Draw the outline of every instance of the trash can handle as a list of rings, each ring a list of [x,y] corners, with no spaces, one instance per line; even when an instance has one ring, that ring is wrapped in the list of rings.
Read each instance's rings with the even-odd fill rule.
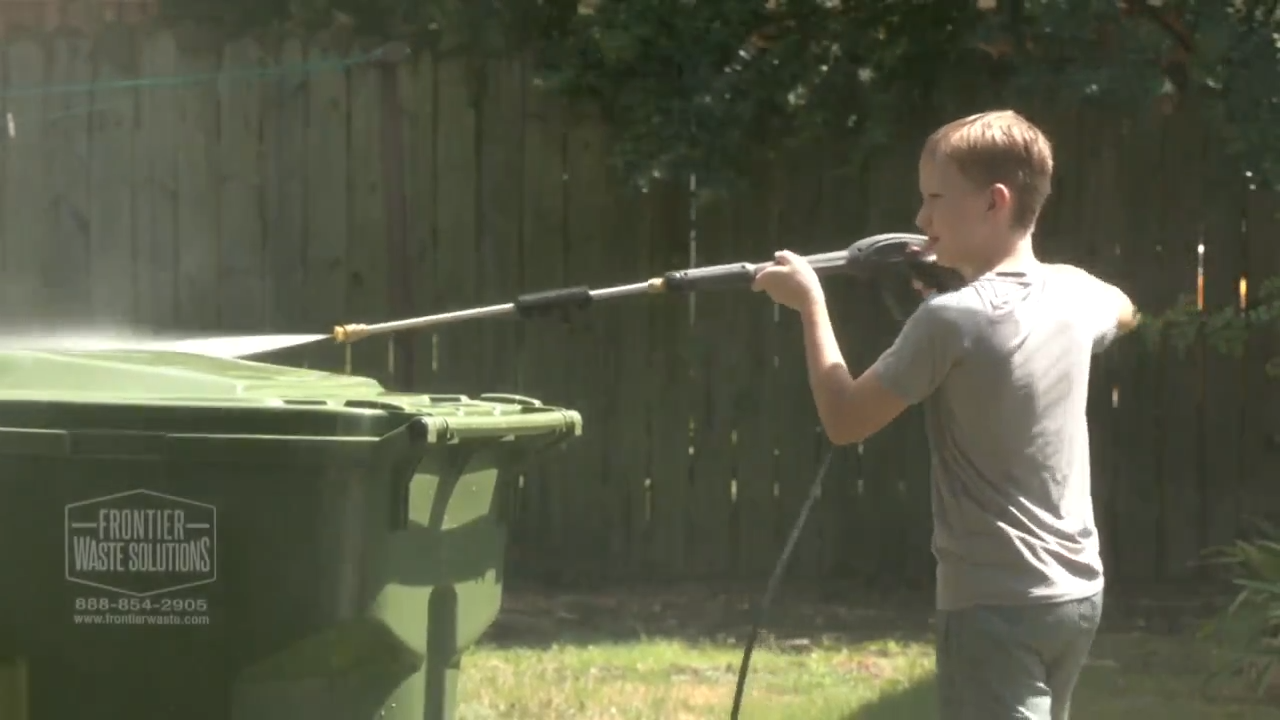
[[[414,416],[404,425],[382,437],[378,443],[402,441],[407,447],[398,456],[394,457],[387,470],[390,474],[389,521],[390,530],[394,532],[407,529],[409,524],[411,485],[430,438],[430,429],[428,419],[421,416]]]

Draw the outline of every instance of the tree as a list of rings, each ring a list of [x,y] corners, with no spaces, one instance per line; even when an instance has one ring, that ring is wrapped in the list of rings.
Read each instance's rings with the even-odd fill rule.
[[[1280,85],[1276,0],[877,0],[546,0],[538,6],[535,40],[544,81],[557,90],[600,107],[617,136],[616,159],[628,174],[640,182],[655,175],[697,172],[701,186],[740,178],[745,148],[776,148],[815,137],[851,140],[854,148],[872,148],[901,128],[914,128],[919,118],[956,114],[996,104],[1013,105],[1049,92],[1074,101],[1111,104],[1118,113],[1160,103],[1169,108],[1188,95],[1199,95],[1226,142],[1250,168],[1271,183],[1280,180],[1280,125],[1275,94]]]
[[[1269,184],[1280,180],[1280,55],[1276,0],[242,0],[160,0],[166,15],[244,29],[285,25],[308,30],[342,26],[356,34],[411,41],[434,50],[490,54],[535,48],[543,81],[557,91],[600,107],[616,133],[616,160],[637,181],[659,174],[697,172],[702,187],[739,178],[746,148],[777,148],[812,138],[850,140],[852,148],[872,148],[902,127],[914,130],[922,118],[951,115],[993,105],[1014,105],[1048,91],[1068,100],[1110,104],[1120,111],[1161,103],[1170,106],[1188,94],[1201,95],[1223,138]]]

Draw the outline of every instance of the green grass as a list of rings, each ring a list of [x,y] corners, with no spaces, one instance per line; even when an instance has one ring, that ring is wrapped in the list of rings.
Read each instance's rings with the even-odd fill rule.
[[[672,639],[577,647],[555,646],[545,649],[481,649],[468,657],[463,677],[461,720],[480,720],[489,718],[570,719],[604,718],[689,720],[726,717],[731,704],[740,650],[732,647],[692,644]],[[763,651],[754,658],[743,715],[744,720],[761,720],[787,717],[844,718],[850,708],[867,706],[884,697],[906,691],[913,682],[926,681],[931,672],[931,652],[923,646],[888,642],[846,647],[813,647],[791,652]]]
[[[563,600],[544,602],[549,618],[539,624],[536,610],[507,612],[490,639],[465,655],[459,720],[519,719],[524,720],[720,720],[728,717],[740,654],[741,608],[726,610],[726,601],[672,602],[670,597],[647,612],[636,610],[643,602],[594,599],[567,611]],[[926,720],[934,716],[933,660],[926,613],[914,620],[902,611],[873,612],[811,606],[792,609],[779,620],[779,636],[767,638],[754,655],[742,720],[810,719],[815,720]],[[1274,699],[1268,705],[1242,691],[1217,700],[1204,696],[1202,680],[1215,660],[1215,649],[1188,634],[1160,635],[1135,632],[1109,632],[1100,637],[1075,699],[1073,716],[1085,720],[1133,720],[1139,716],[1169,720],[1280,720],[1280,709]]]

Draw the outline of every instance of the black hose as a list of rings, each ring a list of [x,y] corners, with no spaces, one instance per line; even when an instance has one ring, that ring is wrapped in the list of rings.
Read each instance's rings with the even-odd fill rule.
[[[827,451],[812,482],[812,486],[769,579],[764,593],[756,609],[755,619],[746,643],[739,670],[730,720],[738,720],[745,689],[746,680],[753,651],[766,618],[768,609],[776,592],[795,546],[816,501],[820,496],[823,481],[837,446],[831,445]]]

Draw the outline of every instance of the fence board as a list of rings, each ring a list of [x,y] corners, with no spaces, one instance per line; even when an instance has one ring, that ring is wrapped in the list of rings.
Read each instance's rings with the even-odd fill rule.
[[[477,243],[477,187],[480,171],[477,161],[477,137],[480,132],[476,110],[477,80],[465,58],[451,58],[438,63],[436,70],[436,138],[437,188],[437,234],[432,302],[436,312],[463,308],[474,304],[479,297]],[[481,358],[484,327],[455,326],[441,329],[437,335],[439,392],[477,393],[482,383],[476,372]]]
[[[1198,342],[1181,353],[1167,343],[1160,361],[1164,376],[1161,383],[1158,415],[1163,446],[1160,458],[1161,518],[1164,537],[1157,541],[1163,549],[1164,578],[1186,578],[1203,542],[1201,512],[1204,503],[1200,495],[1201,348]],[[1164,127],[1159,192],[1164,201],[1160,214],[1151,218],[1152,225],[1163,228],[1149,241],[1156,243],[1160,263],[1157,276],[1162,281],[1159,295],[1153,298],[1156,307],[1168,307],[1180,297],[1196,297],[1198,244],[1203,240],[1201,200],[1209,189],[1202,183],[1207,174],[1204,162],[1205,137],[1184,108],[1165,120]]]
[[[740,578],[766,578],[779,552],[775,532],[778,522],[774,491],[777,478],[777,445],[784,415],[777,358],[779,351],[777,342],[779,307],[765,298],[736,298],[742,309],[742,334],[731,350],[722,348],[720,352],[731,352],[743,361],[747,387],[739,397],[734,422],[737,432],[736,503],[736,533],[734,544],[737,554],[737,571]],[[734,205],[736,234],[742,240],[740,253],[754,261],[767,261],[780,246],[777,227],[780,177],[777,163],[763,159],[758,166],[758,181]]]
[[[1121,429],[1125,478],[1116,488],[1124,487],[1123,498],[1117,500],[1123,525],[1117,528],[1116,541],[1121,564],[1135,582],[1148,582],[1158,578],[1162,560],[1160,513],[1154,509],[1161,506],[1159,449],[1159,410],[1163,388],[1160,384],[1160,354],[1148,349],[1135,337],[1114,350],[1120,364],[1118,388],[1119,400],[1117,423]],[[1152,224],[1158,222],[1163,208],[1150,168],[1160,167],[1160,125],[1148,118],[1127,122],[1124,141],[1128,160],[1123,177],[1124,217],[1124,237],[1118,270],[1120,284],[1142,311],[1155,313],[1158,306],[1152,298],[1160,293],[1152,282],[1152,268],[1159,267],[1156,247],[1160,241],[1159,229]]]
[[[307,98],[305,78],[301,73],[288,73],[274,79],[263,88],[260,146],[264,204],[265,285],[264,312],[266,327],[276,332],[326,329],[324,325],[309,325],[314,320],[299,302],[305,289],[306,227],[306,134],[300,130],[306,126]],[[279,65],[296,67],[303,62],[305,50],[300,38],[292,37],[282,41],[278,56]],[[290,357],[301,357],[305,351],[290,353]]]
[[[49,198],[49,242],[43,244],[43,278],[47,292],[47,314],[54,318],[86,318],[91,316],[89,214],[89,126],[93,108],[85,106],[85,99],[70,92],[44,97],[43,135]],[[153,322],[159,319],[155,313],[173,313],[173,254],[170,248],[167,262],[157,258],[143,268],[138,280],[139,310],[148,313],[138,319]],[[89,39],[64,37],[53,41],[51,83],[85,87],[93,81]],[[167,175],[161,163],[147,164],[148,173],[139,176],[136,171],[145,166],[135,160],[135,198],[154,200],[151,218],[160,219],[167,210],[170,225],[161,237],[171,246],[176,228],[173,219],[173,165],[170,159]],[[175,118],[170,111],[168,118],[157,117],[155,91],[145,91],[143,128],[156,130],[151,144],[135,143],[138,151],[172,157],[173,148],[164,144],[165,137],[171,138]],[[139,223],[136,229],[139,244],[156,243],[155,223]],[[172,39],[164,33],[148,44],[148,50],[167,41],[172,51]],[[154,68],[157,64],[154,54],[144,52],[143,67]],[[167,181],[168,198],[154,197],[155,189]],[[27,137],[25,133],[7,142],[32,143],[38,136]],[[173,53],[168,53],[168,71],[172,73]],[[166,295],[161,287],[167,281],[170,286]],[[154,296],[155,302],[141,301]]]
[[[575,531],[571,561],[575,577],[609,576],[613,488],[603,472],[611,438],[607,396],[613,393],[612,361],[616,348],[608,347],[608,308],[601,307],[571,315],[568,343],[561,351],[566,361],[573,357],[574,381],[565,389],[564,400],[582,412],[585,420],[597,429],[566,450],[577,478],[565,523]],[[607,130],[595,120],[576,116],[567,142],[566,229],[567,242],[566,279],[572,286],[608,283],[610,273],[600,275],[612,242],[605,241],[609,218],[614,211],[607,164]]]
[[[388,221],[384,196],[391,188],[384,187],[382,134],[383,110],[380,81],[381,66],[361,63],[347,70],[349,100],[347,152],[350,173],[347,186],[348,220],[345,238],[346,246],[344,318],[358,322],[380,322],[392,319],[389,304],[388,280],[391,266],[401,269],[400,259],[388,262]],[[388,359],[393,337],[387,336],[356,343],[351,347],[353,372],[382,380],[389,387],[394,387],[394,379],[388,376]]]
[[[330,70],[311,75],[307,81],[306,176],[306,249],[304,263],[304,293],[308,328],[323,328],[361,320],[345,316],[347,284],[346,278],[348,211],[348,154],[345,141],[348,132],[347,79],[344,73]],[[343,366],[343,349],[329,344],[319,344],[307,348],[308,366],[318,369],[339,371]],[[319,37],[313,39],[306,51],[307,63],[320,64],[333,60],[334,54],[325,48],[325,38]]]
[[[517,59],[499,59],[486,62],[485,96],[481,105],[480,182],[479,244],[480,302],[487,303],[508,302],[519,283],[521,257],[523,156],[524,92],[526,84],[523,64]],[[517,359],[523,327],[510,321],[489,322],[484,328],[484,355],[479,359],[486,381],[486,391],[513,392],[517,386]]]
[[[1089,238],[1080,236],[1079,226],[1082,219],[1073,215],[1075,210],[1083,206],[1083,196],[1088,192],[1090,182],[1098,178],[1091,173],[1087,175],[1081,171],[1087,154],[1092,150],[1094,136],[1082,132],[1082,124],[1087,120],[1074,104],[1045,103],[1044,113],[1050,122],[1045,130],[1054,146],[1055,176],[1051,193],[1052,201],[1046,204],[1045,220],[1049,223],[1038,223],[1036,234],[1037,254],[1042,260],[1054,262],[1079,262],[1087,257]]]
[[[139,116],[134,144],[134,167],[135,303],[140,318],[155,328],[172,331],[176,327],[177,291],[177,174],[175,146],[180,121],[178,98],[171,88],[142,88],[138,90]],[[172,76],[177,72],[178,50],[171,35],[155,34],[144,39],[140,60],[140,72],[149,76]],[[72,54],[73,75],[89,75],[88,59],[82,46]],[[88,139],[72,138],[74,148],[81,146]]]
[[[1231,542],[1237,535],[1244,466],[1241,439],[1245,437],[1244,408],[1247,371],[1243,358],[1210,348],[1206,352],[1201,381],[1204,387],[1201,494],[1204,500],[1202,515],[1204,546],[1218,546]],[[1244,232],[1246,188],[1237,160],[1211,148],[1208,154],[1204,271],[1204,306],[1211,312],[1241,306],[1240,283],[1247,270]]]
[[[649,538],[648,507],[651,395],[646,379],[649,372],[648,357],[650,350],[650,307],[645,297],[620,301],[608,309],[609,342],[620,348],[614,363],[610,438],[604,471],[610,486],[617,495],[614,533],[619,536],[613,543],[621,547],[620,554],[612,559],[618,575],[625,579],[644,578]],[[608,282],[626,282],[648,277],[663,270],[651,266],[649,241],[653,225],[651,194],[625,190],[616,197],[618,226],[609,250],[615,260],[616,272]]]
[[[534,292],[565,286],[566,236],[566,160],[564,107],[542,92],[526,93],[522,173],[521,292]],[[520,524],[513,530],[520,539],[512,545],[520,561],[539,577],[552,577],[561,569],[556,559],[572,551],[572,537],[566,533],[565,514],[574,491],[567,450],[561,449],[536,460],[524,474],[520,506]],[[569,382],[568,329],[564,319],[552,318],[538,323],[537,331],[528,333],[522,345],[519,371],[520,391],[550,404],[563,404]],[[596,432],[589,421],[586,432]]]
[[[133,297],[134,271],[132,171],[136,92],[133,87],[93,93],[94,115],[91,124],[90,151],[90,239],[91,249],[90,281],[93,309],[96,316],[113,324],[125,322],[136,316]],[[117,65],[113,57],[99,53],[94,83],[108,85],[128,76],[128,69]]]
[[[217,155],[219,210],[218,274],[219,278],[219,327],[239,333],[265,330],[265,273],[262,196],[263,188],[263,169],[260,163],[259,141],[262,131],[261,121],[262,109],[262,85],[239,77],[226,75],[218,85],[219,107]],[[224,67],[237,73],[263,65],[262,54],[256,43],[245,39],[228,44],[223,50],[222,61]]]
[[[215,83],[192,83],[172,91],[180,94],[180,127],[177,138],[177,244],[178,298],[175,322],[184,330],[202,332],[216,329],[218,325],[218,226],[219,220],[216,152],[217,148],[218,97]],[[219,62],[216,50],[194,43],[179,45],[178,73],[189,76],[205,75],[218,71]]]
[[[437,207],[436,202],[437,182],[435,158],[437,140],[435,132],[435,60],[429,53],[422,53],[415,61],[400,68],[400,93],[405,112],[405,143],[407,158],[405,163],[406,223],[412,266],[411,291],[413,315],[421,316],[433,311],[433,282],[435,266]],[[411,343],[412,367],[410,374],[414,390],[429,391],[434,387],[437,333],[423,330],[401,338],[397,341]]]
[[[740,306],[760,300],[740,293],[710,291],[694,294],[694,383],[699,387],[694,422],[690,510],[697,513],[689,535],[691,570],[700,577],[713,577],[732,567],[731,547],[735,467],[735,401],[746,380],[741,371],[742,354],[725,351],[741,343]],[[742,259],[741,246],[737,243],[733,209],[730,200],[717,199],[698,207],[695,222],[697,266],[707,266],[727,263]]]
[[[695,392],[691,372],[691,322],[686,298],[676,296],[654,304],[651,314],[651,341],[649,350],[650,388],[655,402],[649,420],[651,444],[650,472],[651,522],[651,566],[654,577],[685,578],[690,575],[687,554],[689,535],[690,474],[691,418],[694,408],[691,395]],[[649,243],[656,268],[677,268],[690,263],[688,241],[690,224],[687,186],[674,182],[659,189],[654,200],[655,214]]]
[[[416,272],[417,250],[410,237],[408,198],[411,192],[407,158],[409,146],[404,132],[412,126],[404,105],[404,94],[412,95],[412,89],[404,80],[406,64],[394,65],[384,59],[378,63],[379,128],[377,134],[382,190],[379,200],[385,227],[383,243],[384,253],[378,260],[378,273],[385,283],[382,298],[385,313],[392,319],[414,316],[414,286],[420,282],[420,277]],[[412,336],[393,336],[388,338],[385,361],[385,374],[387,385],[398,391],[413,390],[414,344]]]
[[[1277,364],[1274,358],[1280,355],[1280,345],[1273,320],[1270,329],[1258,328],[1251,335],[1245,364],[1246,400],[1245,434],[1243,438],[1244,466],[1243,508],[1249,519],[1274,518],[1280,513],[1280,487],[1275,480],[1280,474],[1280,390],[1277,385],[1280,378],[1267,372],[1267,363]],[[1263,281],[1280,274],[1280,254],[1277,250],[1277,241],[1280,236],[1280,206],[1274,193],[1255,190],[1248,193],[1246,211],[1246,245],[1249,267],[1248,301],[1252,307],[1260,304]]]
[[[622,300],[602,303],[582,316],[589,319],[590,335],[581,337],[577,352],[597,358],[594,383],[589,389],[595,409],[595,424],[600,443],[589,456],[594,466],[594,453],[599,453],[599,485],[592,500],[600,528],[592,534],[603,552],[591,561],[598,569],[596,573],[607,580],[625,580],[629,536],[626,524],[631,469],[623,466],[623,458],[633,433],[647,421],[642,408],[628,406],[622,388],[625,380],[623,361],[632,348],[620,342],[627,312],[636,300]],[[589,195],[600,204],[593,221],[582,222],[572,203],[575,185],[571,174],[570,187],[571,212],[570,217],[571,267],[583,283],[596,287],[608,287],[632,280],[625,264],[625,247],[634,243],[633,234],[641,232],[641,219],[631,214],[630,202],[635,194],[621,183],[611,183],[607,152],[609,144],[607,134],[603,133],[582,183],[590,176],[596,189]],[[576,258],[589,258],[589,267],[577,265]]]
[[[1,220],[6,240],[3,246],[3,275],[5,314],[13,314],[15,320],[22,318],[15,309],[42,306],[46,296],[41,281],[40,244],[32,239],[46,237],[48,217],[44,210],[46,163],[42,156],[45,121],[42,108],[43,98],[28,91],[48,81],[43,47],[34,39],[21,39],[8,47],[4,58],[8,89],[13,94],[5,100],[6,122],[13,130],[5,138],[4,216]]]

